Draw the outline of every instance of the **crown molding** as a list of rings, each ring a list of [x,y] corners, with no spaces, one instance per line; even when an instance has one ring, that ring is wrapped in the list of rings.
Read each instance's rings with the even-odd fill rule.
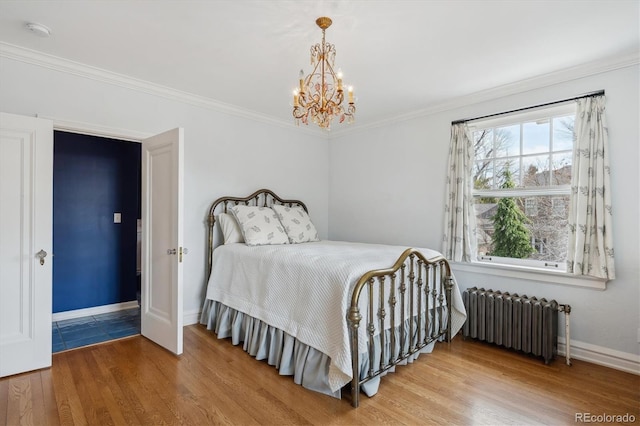
[[[633,52],[579,65],[462,96],[418,110],[363,124],[355,124],[328,132],[316,128],[298,127],[294,124],[274,117],[215,100],[91,66],[0,41],[0,57],[11,59],[86,78],[157,96],[230,115],[284,128],[291,129],[311,135],[324,137],[329,140],[350,134],[394,124],[479,103],[493,100],[590,76],[640,64],[640,52]]]
[[[310,128],[303,128],[299,129],[291,122],[282,120],[274,117],[208,98],[139,79],[48,54],[14,45],[0,41],[0,57],[6,58],[97,81],[156,96],[206,109],[213,110],[218,112],[288,129],[295,129],[311,135],[329,137],[326,133],[318,129]]]
[[[332,137],[340,137],[357,132],[390,125],[413,119],[493,100],[555,85],[595,75],[633,66],[640,64],[640,52],[636,51],[582,64],[530,78],[521,80],[500,86],[455,98],[448,101],[436,104],[426,108],[360,125],[356,124],[349,128],[342,128],[332,133]]]

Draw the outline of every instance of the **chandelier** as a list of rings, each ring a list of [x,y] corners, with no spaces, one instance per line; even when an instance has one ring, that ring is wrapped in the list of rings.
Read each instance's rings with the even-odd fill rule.
[[[340,124],[346,119],[348,123],[354,122],[355,107],[353,87],[348,85],[348,104],[343,106],[344,95],[342,75],[341,70],[334,72],[334,63],[336,52],[335,45],[325,42],[325,30],[333,23],[329,17],[321,17],[316,20],[316,24],[322,29],[322,42],[311,47],[311,64],[313,68],[312,72],[305,77],[303,70],[300,70],[299,87],[293,91],[293,116],[297,125],[301,122],[307,125],[310,119],[320,127],[329,130],[332,120],[338,116]]]

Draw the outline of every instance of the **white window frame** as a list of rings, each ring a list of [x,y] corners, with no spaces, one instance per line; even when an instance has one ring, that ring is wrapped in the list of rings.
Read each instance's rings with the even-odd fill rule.
[[[574,287],[579,287],[597,290],[606,290],[606,280],[599,279],[581,275],[574,275],[564,272],[525,266],[482,262],[449,262],[454,273],[465,273],[482,275],[486,275],[492,277],[499,277],[512,278],[531,281],[537,283],[557,285],[564,285]]]
[[[529,122],[549,120],[553,117],[575,114],[576,110],[575,102],[568,101],[554,106],[547,106],[498,116],[492,118],[473,121],[468,123],[469,131],[474,132],[481,130],[501,127]],[[544,271],[552,271],[556,274],[566,274],[566,263],[560,263],[527,259],[508,258],[484,255],[477,257],[473,263],[498,265],[509,268],[518,268],[529,272]],[[556,186],[519,188],[507,189],[493,189],[473,190],[474,197],[489,197],[493,198],[512,197],[517,197],[554,196],[570,196],[570,185],[558,185]],[[553,141],[553,126],[549,126],[550,137]],[[521,159],[527,154],[512,157]],[[522,134],[520,143],[522,144]],[[588,287],[593,287],[589,283]]]

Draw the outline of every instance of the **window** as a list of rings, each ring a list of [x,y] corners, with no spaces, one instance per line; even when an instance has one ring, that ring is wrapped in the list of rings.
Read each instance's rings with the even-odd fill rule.
[[[566,200],[562,197],[554,197],[551,199],[552,205],[552,211],[555,216],[563,216],[567,215],[567,211]]]
[[[537,199],[534,197],[530,197],[525,199],[525,214],[530,217],[535,216],[538,214],[537,203]]]
[[[540,239],[535,237],[532,237],[531,242],[532,245],[538,254],[545,254],[547,245],[548,244],[548,240],[549,239],[545,238]]]
[[[473,193],[476,218],[477,255],[480,261],[515,264],[564,270],[566,261],[568,236],[567,221],[571,178],[574,137],[575,103],[569,103],[481,121],[470,123],[475,152],[473,175]]]

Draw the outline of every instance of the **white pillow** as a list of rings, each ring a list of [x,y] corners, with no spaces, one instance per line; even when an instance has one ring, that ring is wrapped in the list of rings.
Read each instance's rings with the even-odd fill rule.
[[[252,206],[238,205],[231,208],[231,211],[235,217],[242,231],[244,238],[246,244],[251,246],[260,245],[283,244],[288,244],[289,240],[275,212],[271,208]]]
[[[237,243],[245,243],[244,238],[241,230],[237,221],[233,215],[228,213],[220,213],[217,219],[223,234],[224,244]]]
[[[305,210],[300,206],[294,206],[290,207],[281,205],[277,205],[273,204],[272,208],[276,213],[286,232],[290,243],[301,243],[315,241],[319,241],[317,230],[311,221],[309,216]]]

